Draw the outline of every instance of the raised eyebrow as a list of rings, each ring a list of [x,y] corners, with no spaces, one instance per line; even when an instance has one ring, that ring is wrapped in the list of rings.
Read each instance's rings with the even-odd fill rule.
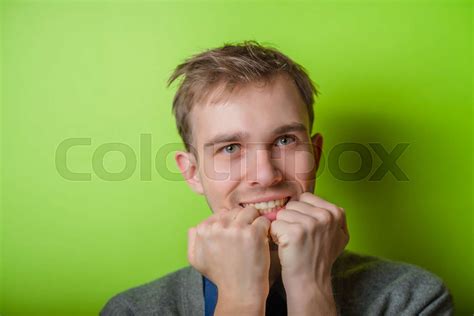
[[[308,132],[308,131],[305,125],[301,123],[296,122],[294,123],[293,123],[281,126],[274,129],[272,133],[275,135],[280,134],[299,131],[304,132]]]
[[[217,144],[223,143],[234,142],[242,141],[243,139],[248,138],[248,133],[244,133],[238,132],[239,133],[225,134],[219,134],[215,136],[209,141],[204,144],[204,147],[208,147],[213,146]]]

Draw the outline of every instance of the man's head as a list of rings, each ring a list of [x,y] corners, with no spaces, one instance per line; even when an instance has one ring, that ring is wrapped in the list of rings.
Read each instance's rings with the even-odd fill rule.
[[[173,102],[173,107],[178,129],[188,151],[176,153],[176,161],[187,182],[195,192],[205,195],[210,206],[214,212],[232,208],[254,202],[277,200],[274,210],[280,202],[286,203],[290,199],[296,200],[301,193],[314,190],[315,180],[323,138],[318,134],[310,137],[314,117],[313,110],[314,97],[317,91],[303,68],[275,49],[264,47],[253,41],[234,45],[227,45],[195,55],[178,66],[169,80],[170,84],[179,77],[183,77]],[[256,204],[256,208],[271,208],[272,204]]]

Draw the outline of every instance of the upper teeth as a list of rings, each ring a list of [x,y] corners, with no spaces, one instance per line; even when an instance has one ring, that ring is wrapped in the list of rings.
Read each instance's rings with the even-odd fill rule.
[[[270,209],[284,205],[287,200],[287,198],[282,199],[263,202],[255,203],[243,203],[243,207],[252,206],[259,210]]]

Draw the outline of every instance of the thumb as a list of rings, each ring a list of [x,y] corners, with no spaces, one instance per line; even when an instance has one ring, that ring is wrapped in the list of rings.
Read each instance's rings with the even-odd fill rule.
[[[290,223],[280,220],[276,220],[271,223],[270,232],[270,234],[274,243],[278,245],[279,247],[283,247],[287,246],[289,241],[288,236],[287,234]]]
[[[266,237],[268,233],[270,228],[270,222],[267,218],[263,216],[259,216],[250,224],[258,228],[259,230],[259,231],[263,232],[263,233]]]

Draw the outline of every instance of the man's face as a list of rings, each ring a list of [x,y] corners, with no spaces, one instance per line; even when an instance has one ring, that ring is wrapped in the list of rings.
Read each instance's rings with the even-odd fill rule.
[[[277,211],[283,208],[289,200],[297,200],[302,192],[313,192],[315,184],[315,177],[322,141],[321,135],[317,134],[311,138],[309,132],[309,119],[306,107],[294,83],[286,77],[281,76],[264,85],[256,83],[241,87],[215,103],[195,106],[190,116],[193,142],[199,158],[193,159],[191,153],[178,153],[176,157],[181,170],[188,168],[187,182],[197,193],[204,194],[213,212],[218,212],[237,207],[243,207],[251,202],[265,216],[271,220],[275,219]],[[188,162],[183,163],[183,157],[189,158]]]

